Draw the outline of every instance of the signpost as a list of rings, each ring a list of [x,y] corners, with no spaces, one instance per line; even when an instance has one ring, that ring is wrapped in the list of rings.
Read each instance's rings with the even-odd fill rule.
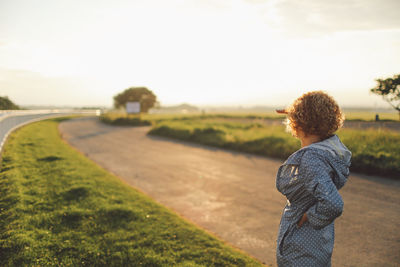
[[[136,114],[140,113],[140,102],[127,102],[126,105],[126,110],[128,114]]]

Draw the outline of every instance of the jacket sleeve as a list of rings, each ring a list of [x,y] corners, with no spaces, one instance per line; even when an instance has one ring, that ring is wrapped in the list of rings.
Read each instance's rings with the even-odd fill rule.
[[[342,214],[344,202],[332,180],[330,174],[331,167],[325,162],[321,155],[311,151],[307,151],[303,154],[299,168],[299,173],[304,180],[304,184],[307,191],[315,197],[316,202],[307,212],[307,218],[311,226],[315,229],[320,229],[332,223],[336,218]]]

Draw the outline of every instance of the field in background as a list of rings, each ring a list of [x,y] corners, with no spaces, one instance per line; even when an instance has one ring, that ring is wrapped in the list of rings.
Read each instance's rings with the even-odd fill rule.
[[[253,119],[284,119],[286,116],[278,114],[274,111],[269,112],[255,113],[232,112],[222,113],[218,112],[196,113],[188,113],[154,114],[142,114],[141,117],[144,120],[148,120],[152,121],[156,120],[165,119],[179,118],[186,117],[196,117],[200,116],[208,118],[220,118]],[[375,121],[375,115],[379,113],[380,120],[386,121],[390,121],[399,122],[399,116],[397,112],[378,112],[378,113],[363,111],[348,111],[344,110],[346,120],[353,121]],[[112,111],[107,113],[107,117],[114,119],[124,117],[138,117],[135,115],[127,115],[126,113],[119,111]]]
[[[129,120],[153,125],[149,134],[164,136],[238,151],[285,159],[300,147],[300,142],[284,131],[285,127],[282,122],[285,116],[270,114],[219,114],[185,115],[172,114],[168,115],[154,114],[144,114],[140,116],[112,113],[102,115],[101,120],[115,125],[141,125],[137,123],[129,123]],[[365,119],[375,114],[369,113],[358,113],[346,115],[354,119],[347,121],[356,128],[346,127],[337,132],[343,142],[353,153],[351,170],[367,174],[373,174],[397,178],[400,171],[400,135],[398,131],[394,131],[383,128],[385,124],[369,121],[358,123],[361,119]],[[384,122],[399,128],[400,123],[396,121]],[[367,130],[360,126],[366,124]]]
[[[4,150],[0,179],[0,266],[176,266],[262,266],[259,262],[239,252],[181,218],[143,194],[128,186],[77,152],[61,140],[57,128],[60,118],[28,125],[14,132],[9,139]]]
[[[344,114],[345,113],[346,120],[354,120],[371,121],[375,121],[375,115],[378,114],[380,120],[386,120],[399,122],[399,116],[398,112],[392,111],[394,112],[377,112],[379,113],[356,111],[352,111],[346,112],[345,110]]]

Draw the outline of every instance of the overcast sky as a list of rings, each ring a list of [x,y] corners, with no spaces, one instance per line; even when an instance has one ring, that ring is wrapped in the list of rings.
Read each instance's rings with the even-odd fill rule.
[[[303,92],[314,90],[325,90],[337,99],[341,106],[353,106],[384,107],[388,106],[381,98],[370,94],[369,89],[375,85],[375,79],[390,77],[400,72],[400,0],[344,0],[332,1],[310,0],[166,0],[42,0],[38,1],[22,0],[0,0],[0,96],[6,95],[19,105],[102,105],[111,106],[114,95],[131,86],[146,86],[156,94],[162,105],[189,103],[199,105],[286,105]]]

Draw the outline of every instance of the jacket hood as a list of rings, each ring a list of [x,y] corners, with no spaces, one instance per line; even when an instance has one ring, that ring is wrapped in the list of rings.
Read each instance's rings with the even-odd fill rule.
[[[327,157],[327,162],[329,163],[336,173],[335,177],[332,178],[337,188],[341,188],[345,183],[349,174],[349,169],[351,162],[351,158],[352,154],[346,146],[342,143],[337,135],[333,135],[333,136],[322,141],[312,144],[307,147],[310,149],[316,149]]]
[[[329,152],[333,155],[332,156],[337,158],[344,162],[346,165],[350,165],[350,162],[352,154],[346,146],[342,143],[337,135],[333,135],[333,136],[322,141],[309,145],[310,149],[311,147],[324,150]]]

